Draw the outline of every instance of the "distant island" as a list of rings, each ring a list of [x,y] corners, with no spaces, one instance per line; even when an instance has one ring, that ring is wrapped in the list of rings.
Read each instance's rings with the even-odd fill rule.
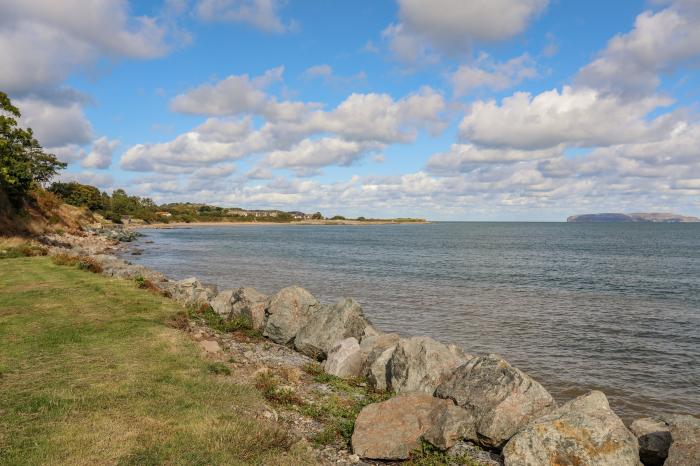
[[[578,223],[693,223],[700,222],[700,218],[697,217],[687,216],[671,213],[632,213],[628,214],[618,213],[598,213],[594,214],[573,215],[567,218],[567,222]]]

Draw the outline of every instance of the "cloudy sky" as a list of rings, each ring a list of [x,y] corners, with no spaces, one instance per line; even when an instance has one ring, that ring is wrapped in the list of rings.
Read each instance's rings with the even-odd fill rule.
[[[327,215],[416,216],[439,220],[561,220],[570,214],[606,211],[673,211],[700,216],[700,1],[694,0],[469,0],[369,0],[365,1],[251,0],[1,0],[0,5],[0,88],[11,96],[42,143],[70,165],[62,177],[92,184],[109,191],[120,187],[158,202],[196,201],[228,206],[320,211]]]

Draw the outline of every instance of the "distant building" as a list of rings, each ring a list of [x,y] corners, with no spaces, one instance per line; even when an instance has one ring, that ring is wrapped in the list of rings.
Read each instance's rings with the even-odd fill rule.
[[[165,217],[167,218],[172,217],[172,214],[170,212],[162,211],[159,211],[155,212],[155,214],[161,217]]]
[[[229,209],[226,211],[226,215],[240,216],[244,216],[248,215],[248,211],[238,208],[232,208],[234,209]]]

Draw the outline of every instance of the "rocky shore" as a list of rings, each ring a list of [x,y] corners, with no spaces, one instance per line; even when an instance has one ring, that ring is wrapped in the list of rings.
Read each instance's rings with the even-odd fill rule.
[[[321,303],[305,289],[293,285],[267,297],[252,288],[219,290],[194,278],[174,281],[157,272],[116,258],[121,234],[95,231],[81,235],[51,235],[42,239],[52,253],[92,257],[105,275],[131,280],[141,280],[188,309],[211,310],[224,322],[245,322],[247,327],[262,338],[237,338],[195,320],[184,323],[182,328],[198,341],[207,357],[234,362],[244,379],[259,380],[262,374],[307,370],[315,364],[323,368],[323,373],[361,385],[372,393],[385,393],[359,411],[352,429],[350,450],[340,445],[319,450],[319,461],[326,464],[352,464],[410,460],[417,450],[440,451],[445,464],[622,466],[627,465],[700,465],[700,420],[692,416],[666,415],[635,420],[628,428],[612,410],[603,392],[592,391],[560,406],[540,383],[495,354],[473,355],[454,345],[446,345],[429,337],[386,334],[372,325],[357,302],[347,297],[334,304]],[[306,410],[271,408],[260,415],[284,423],[305,439],[320,428]],[[333,389],[318,382],[300,382],[301,377],[285,377],[287,392],[308,404]]]

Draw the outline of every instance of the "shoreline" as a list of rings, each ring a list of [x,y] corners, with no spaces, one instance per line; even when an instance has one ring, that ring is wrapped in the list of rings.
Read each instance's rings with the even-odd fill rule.
[[[556,422],[575,422],[567,417],[568,410],[573,410],[577,416],[588,414],[577,411],[582,406],[594,405],[595,416],[604,416],[609,430],[625,447],[626,453],[638,450],[637,432],[632,433],[610,408],[603,392],[593,391],[559,406],[538,382],[496,355],[471,355],[455,345],[446,345],[431,338],[418,336],[405,337],[384,333],[373,327],[353,300],[342,300],[334,306],[321,304],[307,291],[298,287],[285,288],[270,296],[261,295],[250,288],[221,291],[203,284],[194,277],[178,281],[169,279],[158,272],[111,255],[123,245],[92,234],[72,240],[64,235],[55,235],[73,247],[53,246],[54,250],[89,256],[100,262],[106,275],[129,280],[145,279],[184,307],[207,307],[226,319],[244,317],[267,338],[265,343],[290,348],[302,355],[321,361],[327,374],[344,379],[365,376],[370,389],[391,390],[397,394],[385,402],[368,405],[367,409],[391,402],[400,405],[416,392],[425,398],[411,401],[441,405],[446,399],[458,403],[441,418],[444,423],[428,441],[443,451],[453,447],[458,438],[506,456],[505,461],[518,456],[508,452],[508,444],[520,449],[531,440],[520,442],[521,438],[537,440],[538,433],[527,430],[532,421],[558,415]],[[371,430],[363,420],[364,408],[359,415],[353,436],[353,448],[361,458],[384,459],[375,449],[388,446],[361,429]],[[264,223],[208,222],[182,225],[190,227],[206,226],[259,225]],[[469,411],[470,421],[451,418],[453,409],[458,417],[472,406],[486,407],[486,412]],[[658,416],[668,431],[681,416]],[[514,416],[507,406],[513,403],[524,411]],[[370,423],[382,423],[381,417],[394,417],[396,412],[386,412]],[[487,426],[492,416],[507,426]],[[461,433],[444,431],[459,425]],[[476,396],[463,404],[456,400]],[[482,428],[486,430],[470,434],[465,432]],[[459,422],[477,423],[468,428]],[[307,310],[290,311],[300,305]],[[556,437],[548,436],[544,439],[556,442]],[[588,425],[592,432],[601,427]],[[182,228],[178,225],[164,224],[171,228]],[[556,452],[565,447],[557,444]],[[429,359],[420,354],[432,354]],[[404,405],[392,409],[406,409]],[[459,392],[471,387],[466,393]]]
[[[242,226],[361,226],[384,225],[430,224],[430,221],[414,221],[406,222],[391,220],[361,221],[355,220],[301,220],[303,221],[283,222],[232,222],[228,221],[218,222],[180,222],[162,223],[140,224],[128,224],[124,227],[131,229],[177,229],[188,228],[211,227]]]

